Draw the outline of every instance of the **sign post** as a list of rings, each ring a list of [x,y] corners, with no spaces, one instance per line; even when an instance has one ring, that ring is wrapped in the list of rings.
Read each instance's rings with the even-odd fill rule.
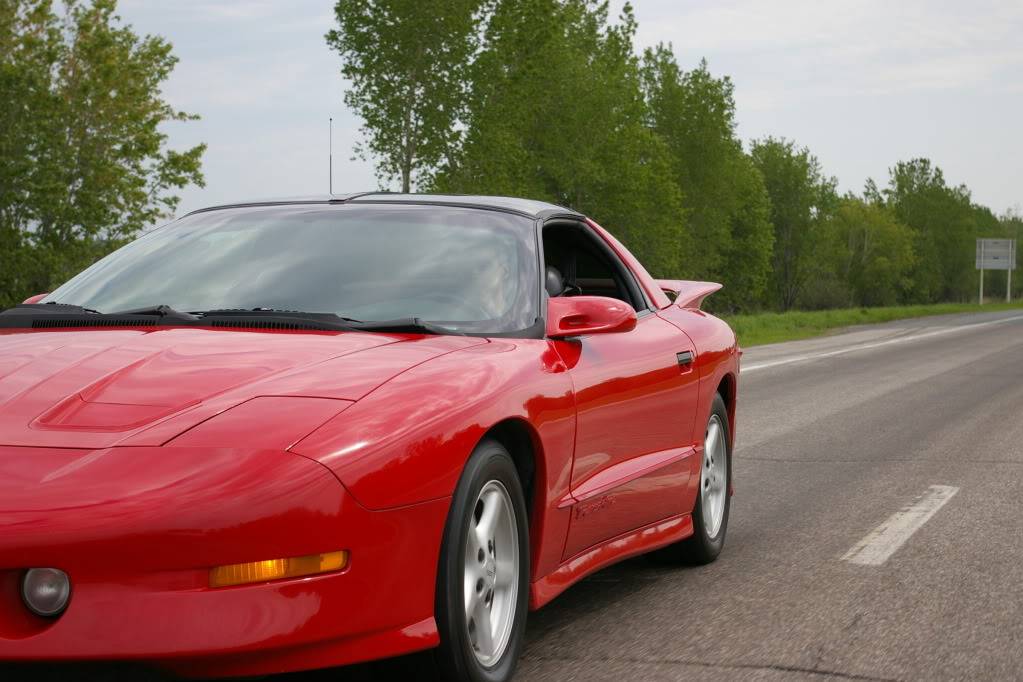
[[[983,305],[984,281],[985,245],[985,240],[981,239],[978,239],[979,257],[980,281],[979,301],[979,305]]]
[[[1007,272],[1007,286],[1006,301],[1007,303],[1011,302],[1012,278],[1012,272],[1016,264],[1016,255],[1015,251],[1016,243],[1013,239],[1011,250],[1011,265]]]
[[[984,273],[985,269],[998,270],[1005,270],[1007,274],[1006,302],[1011,301],[1011,275],[1016,266],[1016,240],[1008,239],[977,239],[976,254],[976,267],[980,272],[979,303],[983,305],[984,285]]]

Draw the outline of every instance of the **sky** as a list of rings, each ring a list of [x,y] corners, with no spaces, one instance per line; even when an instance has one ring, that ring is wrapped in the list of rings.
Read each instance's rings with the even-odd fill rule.
[[[633,3],[638,24],[637,48],[670,42],[683,69],[706,59],[713,74],[730,76],[734,82],[739,136],[746,142],[769,135],[791,139],[818,156],[827,174],[838,177],[840,190],[860,192],[869,177],[883,184],[896,161],[927,156],[940,166],[951,184],[967,184],[975,201],[1000,213],[1023,205],[1023,3],[1019,0],[637,0]],[[141,34],[159,34],[171,42],[180,61],[163,91],[172,106],[203,117],[199,121],[167,125],[170,146],[183,149],[204,141],[209,147],[203,161],[207,187],[183,189],[178,214],[204,206],[246,199],[320,193],[328,191],[328,119],[334,117],[334,192],[378,189],[372,162],[351,159],[361,120],[342,103],[345,83],[340,74],[340,57],[328,48],[323,37],[333,22],[333,0],[121,0],[118,13]],[[612,0],[612,12],[616,15],[623,1]]]

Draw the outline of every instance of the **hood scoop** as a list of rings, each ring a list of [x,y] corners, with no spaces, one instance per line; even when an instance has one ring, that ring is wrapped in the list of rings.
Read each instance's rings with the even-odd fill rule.
[[[33,427],[54,430],[84,430],[104,432],[120,432],[138,428],[147,424],[196,404],[199,400],[194,400],[188,404],[177,406],[91,402],[84,399],[82,395],[76,394],[62,401],[34,422]]]
[[[280,355],[259,353],[242,347],[236,351],[206,349],[201,344],[184,343],[156,350],[128,347],[111,349],[78,365],[78,369],[93,374],[95,378],[39,416],[32,424],[32,428],[47,430],[74,430],[83,429],[104,432],[131,430],[193,406],[209,396],[291,366],[292,362]]]

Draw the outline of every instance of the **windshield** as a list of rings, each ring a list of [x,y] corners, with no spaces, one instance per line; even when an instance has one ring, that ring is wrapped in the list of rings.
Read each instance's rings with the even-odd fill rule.
[[[416,317],[460,332],[503,333],[525,330],[536,322],[538,293],[537,258],[531,220],[509,214],[472,208],[392,205],[304,206],[239,208],[200,213],[154,231],[104,258],[50,294],[44,301],[74,304],[107,313],[163,304],[181,311],[264,308],[332,313],[364,322]]]

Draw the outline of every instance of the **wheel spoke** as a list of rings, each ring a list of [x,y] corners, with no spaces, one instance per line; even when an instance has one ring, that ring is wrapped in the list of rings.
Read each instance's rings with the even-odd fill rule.
[[[496,528],[500,515],[500,500],[497,492],[492,492],[483,498],[483,509],[481,517],[477,523],[476,528],[476,539],[480,547],[489,552],[489,544],[493,540]]]
[[[717,453],[719,430],[715,424],[710,427],[707,434],[705,445],[705,454],[707,461],[713,464],[714,457]]]
[[[466,542],[465,559],[466,572],[474,571],[478,571],[479,561],[478,559],[480,547],[474,529],[470,528]]]
[[[496,574],[494,584],[495,588],[504,590],[512,586],[517,580],[517,569],[511,561],[498,561]]]
[[[470,579],[467,573],[465,588],[465,608],[466,622],[468,623],[473,617],[478,608],[479,604],[482,603],[482,596],[476,591],[476,579]]]
[[[481,597],[475,602],[472,614],[472,619],[474,623],[474,631],[476,643],[476,647],[483,655],[493,655],[494,645],[491,618],[491,613]]]

